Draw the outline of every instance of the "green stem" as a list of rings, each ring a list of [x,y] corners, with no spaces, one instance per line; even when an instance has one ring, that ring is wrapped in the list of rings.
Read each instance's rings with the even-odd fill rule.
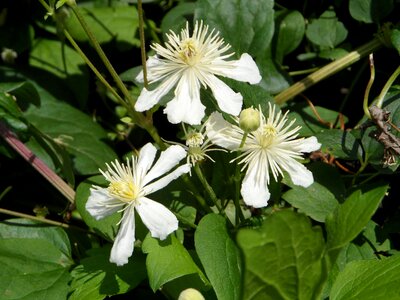
[[[214,204],[217,208],[220,213],[223,214],[223,210],[221,206],[218,201],[218,199],[214,191],[204,176],[204,175],[199,165],[200,164],[196,164],[194,168],[197,176],[208,194],[210,197],[210,198]]]
[[[240,181],[241,177],[240,172],[240,167],[238,162],[236,162],[235,175],[235,202],[234,200],[235,207],[236,223],[238,219],[241,222],[245,220],[245,219],[241,209],[239,201],[240,197]],[[243,136],[239,147],[239,151],[242,149],[245,143],[246,139],[248,135],[248,132],[245,132]],[[240,155],[240,151],[237,155],[239,156]]]
[[[43,0],[39,0],[39,1],[42,5],[47,11],[49,14],[53,12],[53,9]]]
[[[320,81],[328,77],[329,77],[359,60],[363,57],[375,51],[380,48],[383,44],[379,38],[376,38],[360,47],[341,58],[321,68],[317,71],[313,73],[291,86],[274,97],[277,104],[283,104],[289,100]]]
[[[384,98],[389,90],[393,83],[400,74],[400,66],[398,66],[391,76],[390,76],[388,80],[381,91],[377,99],[376,106],[379,108],[381,108],[383,103]]]
[[[63,32],[65,36],[69,41],[74,48],[94,73],[97,77],[102,83],[115,97],[120,103],[122,105],[126,107],[128,105],[117,92],[106,80],[88,58],[84,53],[79,46],[72,37],[67,30],[64,30]]]
[[[370,73],[370,78],[366,87],[365,94],[364,92],[363,109],[365,114],[370,120],[371,118],[371,116],[368,108],[369,106],[369,98],[370,90],[373,84],[375,77],[375,69],[374,65],[373,56],[371,53],[369,57]]]
[[[142,4],[142,0],[138,0],[137,3],[138,7],[139,25],[140,47],[141,45],[141,57],[143,69],[143,77],[144,87],[147,88],[148,86],[147,75],[146,56],[145,43],[144,30],[143,11]]]
[[[185,174],[180,177],[192,193],[195,198],[200,205],[207,213],[211,213],[212,211],[210,207],[207,204],[204,198],[200,196],[200,194],[196,187],[193,184],[189,179],[188,175],[186,174]]]

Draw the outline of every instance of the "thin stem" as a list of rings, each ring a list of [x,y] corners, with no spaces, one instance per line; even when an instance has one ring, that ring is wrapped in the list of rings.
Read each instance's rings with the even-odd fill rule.
[[[383,103],[384,98],[389,90],[393,83],[400,74],[400,66],[398,66],[391,76],[390,76],[388,80],[385,84],[378,97],[377,100],[376,106],[379,108],[381,108]]]
[[[294,71],[288,72],[289,76],[294,76],[308,74],[316,71],[320,68],[316,67],[312,67],[314,68],[311,68],[303,70]]]
[[[0,134],[11,147],[16,151],[33,167],[41,174],[58,190],[72,203],[74,203],[75,191],[65,182],[38,157],[18,139],[18,137],[2,122],[0,122]]]
[[[363,109],[366,116],[370,119],[371,119],[371,116],[368,108],[369,106],[369,98],[370,90],[373,84],[375,77],[375,69],[374,65],[373,54],[370,54],[369,57],[370,74],[370,78],[366,87],[364,95],[363,105]]]
[[[52,13],[53,11],[53,9],[43,0],[39,0],[39,1],[42,5],[46,9],[48,13]]]
[[[138,0],[137,3],[138,7],[139,25],[139,31],[141,50],[141,57],[143,69],[143,73],[144,87],[147,88],[148,86],[147,74],[146,57],[145,45],[144,26],[143,15],[142,0]]]
[[[241,209],[239,201],[240,197],[240,177],[241,179],[240,172],[240,167],[238,162],[236,163],[235,174],[235,200],[234,202],[235,206],[235,210],[236,222],[238,221],[236,220],[244,221],[245,219]],[[239,147],[239,151],[243,148],[244,145],[249,132],[245,132],[243,136]],[[239,152],[238,155],[239,157],[240,153],[240,152]]]
[[[223,210],[221,206],[218,201],[218,199],[214,191],[204,176],[204,175],[199,165],[200,164],[196,164],[194,168],[197,176],[208,194],[210,198],[214,204],[217,208],[220,213],[223,214]]]
[[[128,105],[117,92],[106,80],[88,58],[84,53],[79,46],[72,37],[67,30],[66,31],[65,28],[63,32],[65,36],[69,41],[74,48],[94,73],[97,77],[102,83],[116,98],[120,103],[122,105],[126,107]]]
[[[41,217],[33,216],[28,214],[17,212],[2,208],[0,208],[0,213],[1,213],[21,218],[23,218],[43,223],[47,224],[61,227],[67,229],[72,229],[94,234],[94,233],[76,226],[74,226],[61,222],[51,220]]]
[[[313,73],[291,86],[274,97],[277,104],[282,104],[289,100],[320,81],[328,77],[329,77],[359,60],[363,57],[379,49],[383,44],[379,38],[376,38],[360,47],[341,58],[321,68],[317,71]]]
[[[189,178],[186,173],[180,177],[188,188],[190,189],[193,195],[196,199],[197,201],[200,205],[207,213],[211,213],[212,211],[210,207],[207,204],[204,198],[200,196],[200,194],[196,187],[193,184],[189,179]]]

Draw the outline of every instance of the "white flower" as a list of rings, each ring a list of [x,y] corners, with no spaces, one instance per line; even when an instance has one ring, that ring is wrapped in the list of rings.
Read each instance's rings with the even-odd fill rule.
[[[190,166],[186,164],[179,167],[167,175],[160,177],[168,172],[178,164],[186,155],[186,151],[181,147],[177,145],[170,146],[167,150],[163,151],[155,164],[153,165],[157,150],[152,144],[148,143],[141,150],[138,157],[132,156],[131,160],[127,159],[127,165],[120,164],[117,160],[109,165],[107,164],[108,171],[100,171],[109,183],[107,188],[95,186],[90,190],[90,195],[86,204],[86,208],[90,214],[98,220],[111,214],[118,211],[123,211],[123,216],[120,222],[120,227],[112,248],[110,257],[110,261],[120,266],[126,264],[134,249],[135,233],[135,209],[150,232],[152,236],[162,240],[178,228],[178,221],[174,214],[161,204],[154,201],[146,197],[148,195],[162,188],[181,175],[189,172]]]
[[[303,138],[297,138],[300,127],[291,128],[294,122],[294,120],[287,124],[287,112],[283,115],[279,112],[275,113],[275,106],[269,105],[269,115],[266,120],[260,109],[260,127],[247,135],[243,147],[239,149],[245,133],[239,126],[231,124],[223,119],[221,114],[216,112],[210,116],[211,122],[208,123],[206,130],[208,136],[213,143],[229,150],[239,150],[243,152],[237,158],[240,164],[243,164],[242,171],[247,167],[247,170],[241,186],[241,194],[245,203],[256,208],[266,206],[270,196],[268,189],[268,185],[270,181],[270,171],[276,182],[279,175],[283,176],[283,171],[287,172],[295,185],[307,187],[313,183],[313,174],[302,164],[297,161],[303,159],[302,153],[310,152],[320,149],[320,145],[315,137]],[[239,125],[239,120],[235,116],[234,121]]]
[[[234,53],[225,54],[230,48],[230,44],[225,44],[222,38],[213,30],[208,35],[208,26],[203,26],[202,20],[200,23],[196,22],[192,36],[190,36],[188,22],[186,28],[182,30],[180,36],[171,31],[167,36],[168,40],[164,47],[156,43],[152,47],[158,55],[150,57],[147,62],[149,83],[161,81],[160,85],[151,91],[143,89],[135,105],[136,111],[146,111],[158,103],[162,97],[166,94],[176,85],[175,96],[172,100],[168,102],[164,111],[167,115],[169,122],[174,123],[184,122],[193,125],[199,125],[205,114],[205,107],[200,100],[200,86],[210,87],[221,110],[232,115],[238,115],[242,106],[243,99],[241,93],[236,93],[227,85],[219,79],[215,75],[228,77],[240,81],[256,84],[262,79],[257,66],[251,57],[245,53],[237,60],[226,61],[225,59],[231,57]],[[136,79],[143,82],[143,73],[141,72]]]

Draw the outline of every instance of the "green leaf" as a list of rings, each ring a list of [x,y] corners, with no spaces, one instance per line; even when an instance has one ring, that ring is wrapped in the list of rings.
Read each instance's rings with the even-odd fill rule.
[[[326,216],[333,212],[338,204],[338,202],[333,194],[326,188],[322,185],[316,182],[315,181],[312,185],[307,188],[302,187],[298,186],[293,186],[293,188],[282,195],[282,198],[293,206],[299,209],[299,211],[304,213],[313,219],[320,222],[325,222]]]
[[[258,85],[264,89],[271,94],[276,94],[285,89],[289,87],[291,83],[291,80],[286,72],[282,68],[275,60],[272,56],[271,49],[268,47],[266,55],[257,59],[257,63],[259,67],[262,77],[262,79]]]
[[[187,20],[185,16],[189,16],[192,15],[195,9],[195,3],[186,3],[182,2],[175,7],[170,10],[163,18],[161,24],[161,30],[163,33],[167,33],[171,30],[177,33],[180,32],[180,29],[185,27],[186,25]]]
[[[78,103],[82,106],[86,103],[88,97],[89,87],[89,77],[87,68],[79,54],[64,44],[64,45],[57,41],[56,41],[42,39],[37,41],[32,49],[29,61],[30,65],[39,68],[57,76],[59,78],[63,80],[63,82],[73,94]]]
[[[358,142],[353,135],[351,131],[343,131],[339,129],[331,129],[329,130],[323,130],[315,134],[318,140],[322,144],[321,149],[322,153],[327,153],[332,155],[336,158],[351,160],[357,160],[362,154],[362,150]]]
[[[285,56],[293,51],[298,47],[302,40],[304,36],[305,30],[305,21],[301,13],[297,11],[285,11],[277,17],[275,22],[276,30],[276,49],[275,58],[281,65]]]
[[[323,266],[322,257],[324,249],[324,239],[320,227],[312,227],[309,219],[305,216],[286,209],[274,213],[266,218],[260,229],[241,229],[237,237],[238,243],[244,253],[245,260],[244,293],[243,299],[315,299],[319,293],[326,276]]]
[[[68,299],[73,300],[83,299],[100,300],[108,296],[125,293],[134,288],[143,280],[147,277],[144,255],[138,251],[134,253],[127,264],[121,267],[109,262],[111,247],[110,245],[102,248],[95,248],[88,251],[88,257],[82,259],[79,265],[74,268],[71,273],[72,278],[71,287],[72,293]]]
[[[345,202],[337,207],[332,216],[326,219],[326,225],[328,241],[327,246],[329,250],[334,250],[344,246],[355,238],[364,228],[378,207],[379,204],[383,198],[388,188],[388,185],[380,184],[382,185],[371,186],[360,188],[355,191],[347,198]]]
[[[343,271],[338,276],[332,288],[330,295],[330,299],[335,300],[339,300],[343,299],[349,300],[353,299],[374,300],[398,299],[400,292],[400,254],[379,260],[370,260],[356,261],[349,263]]]
[[[103,168],[106,162],[109,162],[117,158],[115,152],[101,140],[106,139],[106,132],[87,115],[65,103],[59,102],[43,89],[38,89],[41,99],[41,108],[31,106],[25,113],[25,117],[37,128],[43,133],[46,134],[61,146],[63,146],[73,157],[74,168],[80,174],[85,175],[98,173],[98,168]]]
[[[241,286],[242,262],[239,250],[227,232],[226,221],[224,217],[214,214],[208,214],[202,218],[195,232],[195,245],[196,251],[205,270],[206,274],[215,290],[218,299],[241,299]]]
[[[37,106],[41,105],[40,104],[40,97],[35,87],[31,82],[27,81],[22,81],[24,82],[2,82],[0,85],[0,92],[3,92],[8,93],[13,95],[17,98],[17,102],[21,105],[27,104],[28,103],[32,103]]]
[[[24,220],[7,220],[0,225],[1,240],[0,247],[0,263],[2,267],[0,269],[0,299],[66,299],[68,291],[68,284],[70,277],[68,270],[72,264],[68,239],[65,233],[62,229],[48,226]]]
[[[362,22],[369,23],[378,23],[393,10],[393,0],[349,0],[349,7],[350,15],[355,19]]]
[[[347,31],[342,22],[338,21],[335,12],[332,10],[327,10],[319,18],[314,20],[307,26],[306,33],[307,38],[314,44],[317,45],[323,49],[330,49],[334,48],[346,39],[347,35]]]
[[[5,94],[0,92],[0,107],[4,109],[7,113],[9,113],[14,117],[19,119],[23,117],[23,115],[21,111],[13,97],[10,95]]]
[[[208,282],[205,276],[195,263],[185,248],[177,239],[173,233],[165,240],[161,241],[151,237],[149,233],[142,244],[142,249],[143,253],[148,253],[146,263],[150,286],[154,292],[167,282],[168,282],[186,275],[193,274],[197,274],[207,286]]]
[[[392,44],[394,47],[398,52],[400,55],[400,29],[399,29],[396,28],[391,31],[391,40]]]
[[[264,54],[271,41],[274,30],[274,13],[272,0],[257,0],[253,1],[233,0],[198,0],[195,12],[195,19],[202,20],[212,28],[216,28],[224,39],[229,43],[237,54],[248,53],[254,57],[259,56]]]
[[[78,210],[82,218],[89,227],[109,240],[112,241],[116,235],[118,231],[118,227],[117,225],[121,218],[121,213],[116,213],[102,219],[97,220],[92,216],[88,212],[85,207],[87,201],[90,194],[90,188],[94,185],[101,186],[107,184],[103,176],[95,176],[87,179],[80,184],[77,189],[75,198],[77,210]]]
[[[136,8],[127,4],[123,4],[113,7],[81,7],[80,11],[88,26],[100,44],[116,40],[119,50],[126,50],[134,45],[139,47],[140,43],[135,36],[138,26],[138,14]],[[85,42],[89,42],[87,35],[74,14],[71,14],[69,18],[66,21],[66,26],[72,37],[78,41]]]

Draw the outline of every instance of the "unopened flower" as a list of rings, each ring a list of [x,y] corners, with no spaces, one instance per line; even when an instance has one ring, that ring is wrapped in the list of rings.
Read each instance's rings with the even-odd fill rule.
[[[100,171],[109,183],[107,188],[95,186],[90,190],[90,195],[86,204],[86,209],[97,220],[119,211],[124,211],[120,222],[120,226],[111,251],[110,261],[119,265],[127,264],[129,258],[133,253],[135,237],[135,209],[150,232],[152,236],[162,240],[178,228],[178,221],[174,214],[161,204],[150,199],[146,196],[161,189],[183,174],[189,172],[190,168],[188,164],[180,166],[167,175],[163,176],[174,168],[186,155],[186,151],[181,147],[177,145],[170,146],[167,150],[163,151],[153,166],[157,150],[152,144],[148,143],[141,150],[138,156],[127,160],[126,164],[122,164],[117,161],[111,163],[111,166],[107,164],[107,171]]]
[[[252,107],[242,110],[239,116],[239,127],[245,131],[246,132],[250,132],[254,131],[259,128],[260,124],[260,112]]]
[[[225,53],[230,49],[230,45],[225,43],[218,33],[213,30],[208,34],[208,27],[201,22],[196,22],[192,35],[190,35],[188,22],[179,35],[171,31],[167,36],[168,40],[164,47],[157,43],[152,46],[157,55],[150,57],[147,62],[148,79],[150,83],[161,81],[158,87],[150,91],[144,87],[135,105],[136,111],[144,111],[149,109],[160,102],[161,98],[165,95],[176,85],[175,97],[168,102],[164,110],[170,122],[175,124],[181,122],[196,125],[200,124],[205,114],[205,107],[200,100],[200,87],[210,87],[220,109],[225,112],[234,115],[238,115],[242,106],[243,99],[241,93],[236,93],[227,85],[215,76],[222,76],[253,84],[258,83],[261,79],[258,68],[251,56],[246,53],[242,54],[239,60],[224,60],[235,54],[233,52]],[[141,72],[136,79],[143,82],[143,73]]]
[[[7,48],[3,48],[3,50],[0,55],[2,60],[6,63],[9,64],[13,64],[18,56],[17,52],[15,50]]]
[[[238,157],[239,163],[243,165],[242,170],[247,169],[241,188],[241,194],[245,203],[256,208],[266,206],[270,196],[268,189],[268,185],[271,179],[270,172],[276,182],[279,175],[283,176],[283,171],[287,172],[291,178],[292,182],[296,185],[307,187],[313,183],[313,174],[302,164],[297,161],[303,159],[302,154],[318,150],[321,146],[315,137],[303,138],[297,138],[300,127],[292,128],[294,120],[287,124],[288,119],[286,112],[283,116],[281,111],[276,112],[275,106],[269,105],[269,113],[268,118],[264,117],[260,110],[260,125],[258,129],[247,134],[242,148],[239,148],[244,138],[245,132],[238,126],[225,121],[220,113],[215,112],[209,117],[212,121],[208,123],[206,130],[208,136],[213,143],[229,150],[242,151]],[[234,121],[239,124],[237,116]]]

